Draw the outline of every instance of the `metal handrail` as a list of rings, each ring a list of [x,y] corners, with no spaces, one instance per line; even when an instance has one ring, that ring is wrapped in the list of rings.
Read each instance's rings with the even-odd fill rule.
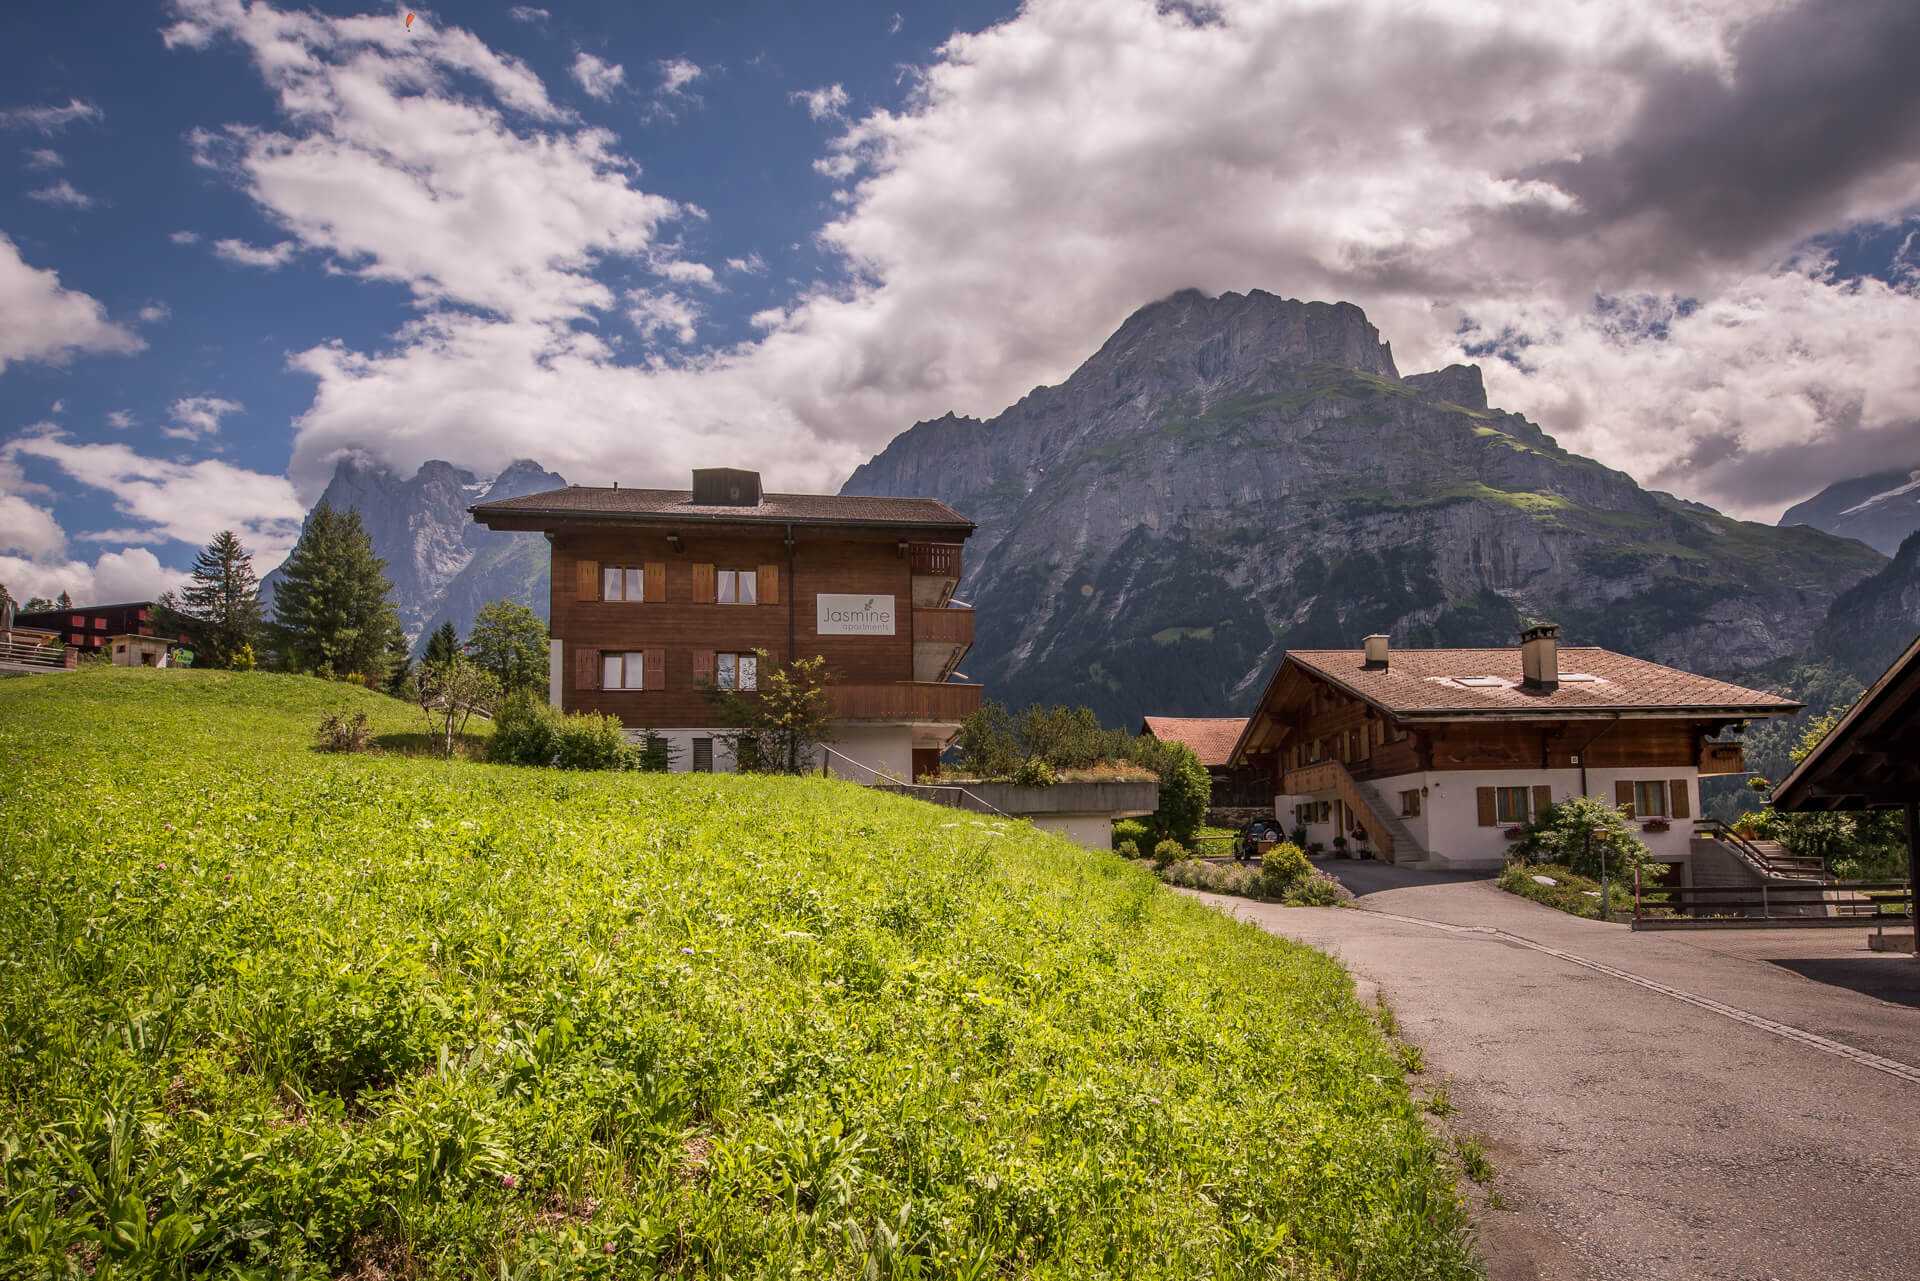
[[[957,799],[949,801],[935,800],[930,797],[921,797],[935,804],[946,804],[956,808],[964,808],[959,798],[964,798],[985,811],[1002,818],[1010,817],[964,787],[949,784],[933,785],[903,781],[895,775],[852,758],[822,743],[822,774],[827,774],[828,757],[834,758],[865,771],[875,779],[886,779],[885,783],[873,782],[864,785],[915,797],[921,792],[951,795]]]
[[[1719,820],[1701,820],[1695,824],[1695,835],[1705,834],[1728,845],[1733,851],[1764,875],[1789,879],[1805,879],[1805,873],[1780,866],[1755,844]],[[1822,879],[1827,875],[1824,862],[1821,873]]]

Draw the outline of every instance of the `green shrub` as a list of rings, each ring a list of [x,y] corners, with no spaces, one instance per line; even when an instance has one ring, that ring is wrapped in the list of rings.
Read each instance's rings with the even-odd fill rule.
[[[1529,863],[1558,863],[1586,877],[1600,877],[1603,857],[1610,875],[1631,878],[1633,868],[1647,861],[1650,853],[1644,843],[1634,834],[1622,809],[1591,796],[1578,796],[1549,807],[1528,826],[1521,838],[1510,845],[1512,856]]]
[[[1119,842],[1115,847],[1115,852],[1129,860],[1140,858],[1139,846],[1135,840],[1127,839]]]
[[[488,759],[495,763],[547,766],[579,770],[612,770],[654,768],[666,768],[659,749],[628,744],[619,718],[597,713],[564,713],[549,706],[528,692],[517,692],[503,700],[488,747]]]
[[[1293,842],[1280,842],[1272,846],[1260,858],[1260,875],[1263,892],[1270,898],[1283,899],[1296,884],[1314,872],[1305,852]]]
[[[1146,825],[1134,819],[1119,819],[1112,824],[1112,840],[1116,850],[1122,842],[1132,842],[1137,848],[1151,844],[1150,833]]]
[[[1300,906],[1337,906],[1347,899],[1346,892],[1335,879],[1316,869],[1294,883],[1285,895],[1285,902]]]
[[[1183,859],[1165,868],[1161,874],[1168,883],[1199,890],[1259,899],[1259,874],[1256,869],[1238,864],[1219,865],[1196,859]]]
[[[1017,786],[1039,788],[1051,787],[1057,783],[1058,777],[1053,767],[1046,761],[1038,757],[1029,757],[1018,765],[1012,773],[1010,781]]]
[[[316,731],[316,746],[323,751],[341,753],[356,753],[366,751],[370,738],[368,718],[364,712],[353,713],[335,712],[325,717]]]
[[[1162,839],[1154,847],[1153,856],[1156,868],[1163,869],[1187,857],[1188,850],[1177,841],[1170,839]]]

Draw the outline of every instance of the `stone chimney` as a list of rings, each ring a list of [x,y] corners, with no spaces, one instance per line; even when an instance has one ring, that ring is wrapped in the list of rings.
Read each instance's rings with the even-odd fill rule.
[[[1548,693],[1558,688],[1559,681],[1558,660],[1558,625],[1550,622],[1540,622],[1527,627],[1521,634],[1520,646],[1523,675],[1523,688]]]
[[[1368,670],[1386,670],[1389,665],[1389,637],[1383,633],[1365,636],[1363,642],[1365,658],[1364,667]]]

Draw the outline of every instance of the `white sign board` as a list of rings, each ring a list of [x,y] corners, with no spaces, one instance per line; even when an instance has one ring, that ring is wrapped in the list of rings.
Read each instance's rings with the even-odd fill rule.
[[[843,594],[821,593],[816,596],[816,633],[820,635],[895,636],[895,597],[890,595]]]

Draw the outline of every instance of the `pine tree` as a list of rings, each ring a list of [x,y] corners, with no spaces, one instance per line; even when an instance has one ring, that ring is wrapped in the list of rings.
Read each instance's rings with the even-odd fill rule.
[[[502,599],[488,603],[476,615],[468,645],[472,657],[477,664],[492,674],[506,692],[544,688],[548,674],[548,631],[532,609],[513,601]]]
[[[63,590],[55,602],[55,607],[64,610],[72,608],[73,603],[69,593]]]
[[[198,665],[231,668],[247,657],[262,625],[258,583],[251,562],[251,556],[232,531],[220,531],[196,559],[189,584],[177,595],[168,591],[158,600],[157,621],[162,634],[186,633],[194,647]]]
[[[313,511],[299,541],[283,567],[274,600],[276,643],[288,667],[335,677],[358,676],[383,679],[388,672],[399,627],[389,596],[391,587],[357,511],[336,512],[324,502]]]
[[[430,663],[445,663],[462,654],[462,648],[457,631],[451,621],[446,621],[430,635],[422,657],[424,661]]]

